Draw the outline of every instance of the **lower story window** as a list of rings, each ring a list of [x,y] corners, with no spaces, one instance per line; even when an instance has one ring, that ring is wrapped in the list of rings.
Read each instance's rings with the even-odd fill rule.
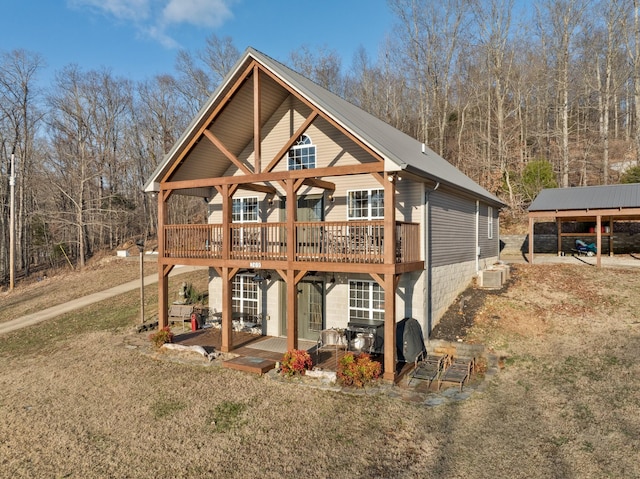
[[[372,281],[349,280],[349,316],[350,320],[384,320],[384,290],[377,282]]]
[[[251,275],[240,275],[234,276],[232,287],[232,306],[233,312],[242,313],[254,316],[257,316],[258,312],[258,283],[254,282]]]

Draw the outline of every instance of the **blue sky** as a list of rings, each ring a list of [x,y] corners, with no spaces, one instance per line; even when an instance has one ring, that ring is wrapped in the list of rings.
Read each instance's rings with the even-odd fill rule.
[[[385,0],[3,0],[0,52],[22,49],[41,54],[48,66],[41,76],[44,81],[68,64],[77,64],[84,70],[108,68],[116,75],[136,80],[148,79],[157,74],[174,73],[175,56],[179,48],[194,52],[204,49],[206,38],[213,33],[220,37],[230,36],[240,52],[251,46],[281,61],[286,61],[290,53],[304,45],[313,50],[320,48],[337,51],[341,55],[344,69],[350,65],[354,52],[362,45],[375,60],[379,48],[391,31],[393,19]]]

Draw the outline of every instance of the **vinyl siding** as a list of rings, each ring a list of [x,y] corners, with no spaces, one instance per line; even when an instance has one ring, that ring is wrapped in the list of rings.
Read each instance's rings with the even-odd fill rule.
[[[488,229],[489,225],[488,216],[488,205],[481,203],[479,209],[479,229],[478,242],[480,249],[480,259],[485,259],[498,256],[499,250],[499,238],[498,215],[498,211],[496,208],[492,208],[493,225],[492,230],[492,237],[490,240]]]
[[[316,168],[340,165],[353,165],[365,162],[375,161],[370,155],[325,120],[317,116],[305,133],[316,147]],[[263,149],[262,153],[264,166],[274,158],[281,148],[290,138],[309,115],[311,111],[303,103],[291,96],[276,112],[270,121],[263,129],[263,135],[266,135],[262,144]],[[287,166],[286,156],[274,167],[272,171],[287,171]]]
[[[449,191],[439,190],[430,194],[431,236],[431,266],[435,267],[475,260],[476,245],[475,240],[476,223],[475,218],[475,201],[462,197],[456,196]]]

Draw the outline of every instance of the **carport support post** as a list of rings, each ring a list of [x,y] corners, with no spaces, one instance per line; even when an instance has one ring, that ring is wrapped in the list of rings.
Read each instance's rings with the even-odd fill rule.
[[[144,247],[140,247],[140,253],[139,251],[140,259],[140,276],[141,280],[140,289],[141,317],[141,324],[144,324],[145,320],[144,287]]]
[[[533,264],[534,262],[534,218],[530,216],[529,219],[529,227],[528,244],[529,260],[529,264]]]
[[[602,236],[601,232],[602,226],[601,216],[599,214],[596,218],[596,247],[597,251],[596,255],[597,261],[597,267],[601,267],[601,256]]]

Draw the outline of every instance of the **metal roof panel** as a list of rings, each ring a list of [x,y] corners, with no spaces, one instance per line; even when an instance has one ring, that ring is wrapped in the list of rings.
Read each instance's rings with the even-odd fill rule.
[[[542,211],[557,211],[596,209],[627,208],[640,208],[640,183],[628,184],[564,188],[543,189],[527,209],[531,212]]]
[[[307,78],[268,56],[252,48],[248,48],[222,83],[206,103],[145,185],[145,191],[153,191],[161,177],[170,167],[176,157],[207,115],[233,83],[233,79],[239,75],[253,58],[262,64],[291,88],[307,99],[335,121],[358,137],[386,160],[389,160],[401,169],[408,169],[414,174],[435,181],[441,182],[463,190],[492,204],[499,206],[506,206],[500,199],[482,187],[443,158],[418,141],[329,91]]]

